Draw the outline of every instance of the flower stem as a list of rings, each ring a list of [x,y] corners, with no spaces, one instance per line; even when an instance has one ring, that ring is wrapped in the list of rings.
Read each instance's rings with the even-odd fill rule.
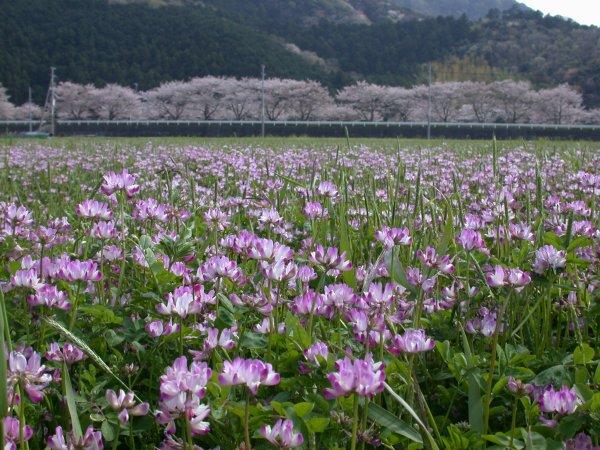
[[[186,438],[184,442],[186,442],[187,447],[191,449],[195,448],[194,447],[192,439],[191,427],[190,420],[186,412],[185,421],[185,425],[186,429],[185,430]]]
[[[25,401],[23,395],[20,400],[19,409],[19,434],[20,450],[26,450],[25,443],[24,435],[25,417]],[[20,383],[21,392],[24,393],[23,383]]]
[[[72,305],[72,313],[71,318],[69,324],[69,330],[70,332],[73,328],[76,320],[79,303],[80,281],[77,282],[77,287],[75,293],[75,297],[73,298]]]
[[[358,394],[354,392],[353,413],[353,424],[352,431],[351,446],[351,450],[355,450],[356,446],[358,426],[358,416],[359,398]]]
[[[506,306],[510,297],[510,292],[507,300],[504,300],[499,313],[496,319],[496,325],[493,336],[492,343],[490,365],[487,382],[484,412],[483,434],[487,434],[488,432],[490,408],[492,400],[491,396],[492,392],[493,378],[497,356],[498,337],[503,319]]]
[[[179,332],[179,345],[180,355],[183,355],[184,353],[184,344],[183,325],[183,317],[180,317],[179,323],[180,327]]]
[[[250,392],[248,388],[246,388],[246,399],[245,403],[244,422],[244,435],[246,450],[251,450],[251,444],[249,428],[249,410]]]
[[[7,365],[6,358],[0,358],[0,449],[5,449],[4,420],[7,415],[8,408],[7,383],[7,378],[6,374],[7,370]],[[10,342],[10,334],[8,328],[8,324],[6,320],[6,314],[4,298],[2,287],[0,287],[0,348],[4,350],[6,342],[9,353],[12,349],[12,346]],[[7,339],[5,339],[5,332],[7,332]]]
[[[133,422],[131,417],[130,416],[129,425],[129,434],[130,448],[135,449],[135,442],[133,434]],[[187,424],[189,428],[189,421],[187,421]]]
[[[122,261],[121,261],[117,291],[115,302],[117,305],[120,301],[120,297],[123,290],[124,274],[126,259],[125,253],[126,247],[126,243],[125,236],[126,232],[125,227],[125,223],[124,204],[126,200],[126,196],[120,195],[118,200],[120,209],[121,233]]]
[[[9,353],[13,350],[10,332],[10,328],[8,319],[7,314],[5,299],[3,290],[0,287],[0,307],[2,316],[1,321],[2,319],[2,329],[7,348]]]
[[[311,305],[311,309],[309,317],[308,333],[309,337],[309,342],[313,343],[312,342],[312,337],[314,318],[314,310],[316,306],[316,297],[324,286],[326,275],[326,273],[323,273],[320,278],[318,284],[317,288],[315,292],[315,297]]]
[[[121,428],[120,423],[119,426],[117,430],[116,435],[113,441],[112,448],[112,450],[116,450],[118,447],[119,440]]]
[[[4,449],[5,447],[4,425],[4,417],[0,417],[0,448]]]
[[[513,448],[513,443],[515,432],[516,424],[516,420],[518,401],[518,396],[514,401],[512,410],[511,429],[509,446],[509,450]]]
[[[364,404],[362,414],[361,427],[361,431],[362,431],[366,430],[367,426],[368,411],[369,405],[369,398],[365,396],[364,400]],[[361,450],[364,450],[365,446],[365,440],[362,440],[361,445]]]

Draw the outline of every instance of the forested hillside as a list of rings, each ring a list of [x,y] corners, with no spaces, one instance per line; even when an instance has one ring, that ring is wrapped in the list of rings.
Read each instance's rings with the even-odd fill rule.
[[[110,5],[104,0],[19,0],[12,2],[4,2],[0,10],[0,83],[7,87],[14,102],[26,101],[28,84],[33,86],[36,100],[41,101],[49,80],[49,66],[56,66],[59,79],[101,85],[111,82],[133,86],[136,82],[141,90],[154,87],[164,80],[185,78],[210,74],[239,76],[260,74],[260,63],[267,64],[271,76],[324,79],[329,75],[306,62],[303,58],[285,49],[282,44],[256,29],[236,23],[221,17],[210,9],[194,7],[167,7],[158,9],[135,4]]]
[[[172,5],[156,7],[167,2],[110,3],[106,0],[18,0],[11,2],[3,1],[0,10],[0,82],[7,88],[12,101],[18,104],[26,100],[28,85],[34,86],[34,101],[41,102],[48,83],[50,65],[56,66],[59,80],[97,84],[115,83],[147,90],[167,80],[182,80],[207,75],[259,77],[261,64],[267,65],[267,76],[318,80],[333,92],[360,79],[379,84],[410,86],[426,81],[427,63],[432,61],[434,81],[492,81],[509,77],[532,81],[539,89],[567,82],[581,89],[587,107],[600,106],[600,28],[581,26],[571,21],[550,17],[516,6],[507,11],[494,10],[481,19],[473,21],[465,17],[428,17],[421,12],[407,11],[404,20],[394,21],[376,15],[379,8],[393,2],[401,12],[407,2],[393,0],[377,1],[373,0],[289,2],[290,8],[272,7],[274,0],[241,1],[229,0],[179,1]],[[351,10],[331,10],[337,3],[364,13],[364,21],[330,20]],[[412,2],[424,8],[433,2]],[[473,2],[456,0],[455,7]],[[447,0],[437,6],[452,4]]]

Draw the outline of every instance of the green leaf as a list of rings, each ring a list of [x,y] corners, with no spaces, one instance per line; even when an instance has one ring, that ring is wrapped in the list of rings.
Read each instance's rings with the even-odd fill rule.
[[[307,348],[311,343],[308,334],[300,322],[297,316],[296,316],[290,312],[287,315],[285,320],[286,328],[288,335],[304,348]]]
[[[508,377],[501,377],[495,384],[492,390],[493,395],[498,395],[506,386],[508,381]]]
[[[157,260],[150,264],[150,268],[155,275],[156,275],[164,271],[165,271],[164,264],[161,260]]]
[[[487,441],[496,444],[505,448],[508,448],[510,441],[510,436],[503,433],[499,433],[494,435],[483,435],[482,438]],[[513,439],[513,446],[517,448],[523,448],[524,445],[523,442],[515,439]]]
[[[229,312],[233,314],[234,310],[233,305],[227,296],[226,296],[222,293],[218,293],[217,296],[219,300],[220,305],[226,308]]]
[[[406,271],[402,264],[397,256],[392,256],[393,252],[390,250],[386,250],[384,254],[384,260],[386,269],[390,272],[392,264],[392,258],[394,258],[394,264],[392,276],[393,280],[397,282],[413,294],[417,292],[416,287],[407,282]]]
[[[575,364],[585,365],[592,361],[595,355],[594,349],[587,344],[583,343],[574,350],[573,356],[573,360]]]
[[[94,422],[102,422],[107,419],[106,418],[103,414],[94,413],[90,414],[90,419]]]
[[[544,243],[547,244],[553,245],[556,249],[561,249],[563,243],[559,236],[552,232],[546,232],[543,237],[544,239]]]
[[[572,252],[574,250],[578,248],[585,247],[592,245],[592,241],[589,237],[585,236],[581,236],[576,238],[570,243],[570,244],[567,249],[568,252]]]
[[[284,405],[283,403],[276,401],[272,401],[271,400],[270,405],[278,414],[282,416],[286,416],[285,412]]]
[[[244,335],[240,343],[240,347],[248,349],[263,349],[267,347],[267,338],[264,336],[256,333],[250,332],[244,333]]]
[[[146,235],[142,235],[139,239],[139,245],[142,250],[144,250],[152,248],[152,240],[150,236]]]
[[[590,375],[586,367],[584,366],[579,366],[575,368],[575,373],[574,380],[575,378],[575,383],[582,384],[586,383],[589,379]]]
[[[519,400],[523,407],[525,411],[529,411],[532,405],[532,403],[531,399],[527,396],[523,396],[519,398]]]
[[[103,438],[107,441],[113,441],[116,437],[116,433],[113,427],[108,421],[104,421],[101,426],[101,431]]]
[[[146,262],[150,265],[154,264],[154,263],[158,262],[154,252],[151,248],[148,248],[143,251]],[[161,264],[163,264],[162,261]]]
[[[521,429],[523,437],[526,442],[526,450],[535,450],[548,449],[546,440],[543,435],[533,431],[528,432],[524,429]]]
[[[117,334],[114,330],[108,330],[105,334],[105,338],[109,346],[113,347],[118,345],[120,344],[125,340],[125,336]]]
[[[537,376],[529,382],[536,385],[545,385],[550,384],[557,385],[570,384],[571,382],[569,375],[564,365],[557,365],[544,370],[536,375]]]
[[[315,433],[319,433],[325,431],[330,420],[329,418],[318,417],[314,417],[306,422],[306,425],[309,431]]]
[[[233,314],[227,307],[224,303],[222,298],[219,297],[220,306],[218,310],[217,321],[215,321],[215,325],[220,329],[225,328],[232,327],[236,325],[236,320]]]
[[[93,316],[100,321],[104,325],[116,324],[120,324],[123,322],[123,318],[115,315],[113,311],[105,306],[100,304],[88,304],[79,306],[79,311]]]
[[[479,380],[477,379],[479,375],[474,372],[470,372],[467,377],[468,389],[468,409],[469,423],[472,429],[482,434],[484,428],[483,413],[484,409]]]
[[[590,409],[592,412],[596,412],[600,410],[600,393],[595,393],[592,397],[590,404]]]
[[[448,207],[447,210],[448,211],[446,221],[443,228],[443,232],[442,237],[436,250],[438,254],[443,255],[447,252],[449,245],[452,240],[454,236],[454,231],[453,216],[452,211],[450,207]]]
[[[585,401],[583,402],[587,402],[591,400],[593,396],[593,391],[584,383],[578,383],[574,385],[579,396]]]
[[[293,408],[296,413],[298,417],[302,418],[312,411],[314,407],[313,403],[306,402],[302,402],[294,405]]]
[[[315,393],[311,393],[307,395],[307,398],[313,402],[315,406],[316,411],[318,411],[327,415],[329,414],[331,409],[328,401],[324,399],[321,395]]]
[[[568,439],[573,438],[582,425],[584,420],[582,416],[574,415],[569,415],[562,418],[559,425],[560,435],[563,439]]]
[[[384,427],[415,442],[422,443],[422,438],[418,432],[396,416],[378,405],[374,403],[370,403],[368,411],[368,417],[375,422]]]

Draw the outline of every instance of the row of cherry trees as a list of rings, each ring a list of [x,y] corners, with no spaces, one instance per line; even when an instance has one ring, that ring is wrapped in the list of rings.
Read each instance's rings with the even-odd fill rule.
[[[128,87],[112,84],[100,88],[63,81],[56,87],[57,109],[58,117],[64,119],[98,119],[117,120],[140,119],[193,120],[257,120],[262,117],[263,93],[265,120],[351,120],[374,121],[426,121],[429,113],[433,122],[469,121],[474,122],[545,123],[561,124],[578,123],[600,123],[600,110],[586,110],[582,104],[582,97],[576,90],[565,84],[553,88],[534,90],[528,82],[508,80],[489,83],[475,82],[443,82],[406,88],[379,85],[362,82],[343,88],[333,98],[326,88],[317,82],[273,78],[262,81],[254,78],[235,79],[208,76],[187,81],[168,81],[151,90],[138,92]],[[27,104],[17,107],[11,104],[4,88],[0,87],[0,119],[26,119],[31,112],[35,118],[42,112],[39,106]]]
[[[28,117],[36,118],[40,117],[42,111],[41,107],[33,103],[28,103],[18,106],[13,105],[10,101],[5,88],[0,83],[0,120],[13,120],[11,119],[24,120],[30,118]]]

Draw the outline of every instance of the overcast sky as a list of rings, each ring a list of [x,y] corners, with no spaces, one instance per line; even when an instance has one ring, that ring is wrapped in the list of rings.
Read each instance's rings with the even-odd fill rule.
[[[593,25],[600,26],[600,0],[518,0],[534,9],[539,10],[546,14],[565,16],[585,25]]]

